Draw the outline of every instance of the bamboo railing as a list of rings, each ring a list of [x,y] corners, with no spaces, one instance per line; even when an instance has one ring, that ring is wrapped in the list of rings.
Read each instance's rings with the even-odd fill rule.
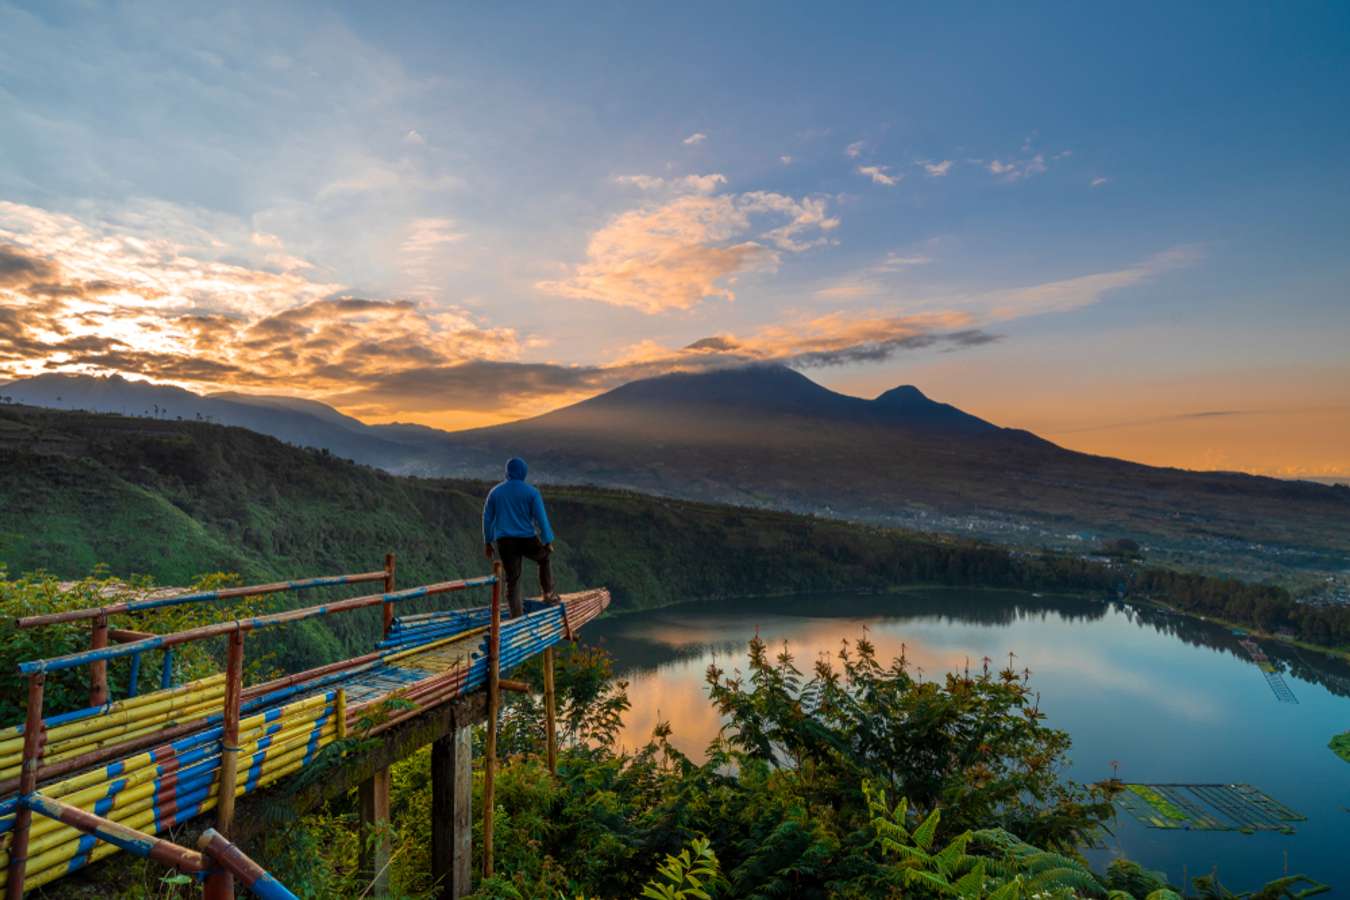
[[[0,798],[0,828],[0,876],[9,900],[123,848],[174,866],[185,860],[204,876],[207,900],[232,896],[235,877],[261,897],[287,897],[291,895],[228,842],[236,798],[296,773],[327,745],[346,736],[351,722],[363,722],[363,736],[378,735],[461,695],[487,688],[488,744],[484,772],[484,873],[491,874],[496,725],[500,690],[525,687],[500,678],[500,673],[542,650],[551,665],[553,643],[573,636],[574,625],[599,615],[610,601],[604,589],[568,595],[565,603],[551,606],[530,600],[527,616],[501,620],[501,573],[499,564],[490,576],[449,581],[202,626],[170,634],[124,633],[84,651],[22,663],[18,669],[29,678],[25,724],[0,729]],[[107,662],[220,636],[230,639],[226,671],[182,686],[43,718],[46,673]],[[382,605],[385,633],[375,652],[245,687],[242,680],[245,637],[251,631]],[[377,679],[407,659],[420,668],[439,647],[478,639],[481,652],[445,657],[459,661],[438,674],[428,674],[391,693],[365,693],[351,704],[343,684],[360,685],[364,672]],[[225,592],[198,592],[28,618],[23,627],[92,618],[105,624],[108,615],[163,604],[219,600]],[[420,613],[396,620],[389,611],[405,600],[491,586],[488,608]],[[389,554],[384,571],[231,589],[231,595],[379,580],[392,589],[394,556]],[[214,809],[217,829],[194,852],[153,836]],[[551,667],[545,669],[549,766],[557,765]],[[410,708],[369,714],[391,696],[412,702]]]
[[[394,591],[396,556],[389,552],[381,570],[196,592],[153,596],[92,607],[24,617],[15,620],[15,626],[20,629],[92,620],[90,644],[91,652],[107,647],[110,639],[119,643],[136,643],[153,636],[146,633],[110,627],[109,616],[187,604],[211,602],[292,591],[296,592],[318,588],[383,581],[385,594]],[[99,658],[90,663],[89,708],[98,707],[108,702],[107,660]],[[129,697],[137,695],[140,670],[140,652],[130,654]],[[165,650],[160,686],[163,690],[172,686],[172,650]],[[388,634],[393,615],[393,603],[386,603],[384,611],[384,634]]]

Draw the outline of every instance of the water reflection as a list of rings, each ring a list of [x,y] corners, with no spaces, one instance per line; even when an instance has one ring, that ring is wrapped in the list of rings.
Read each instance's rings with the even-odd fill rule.
[[[744,670],[747,641],[757,632],[775,653],[786,644],[800,669],[807,673],[820,655],[832,657],[866,631],[884,662],[903,653],[913,669],[934,680],[950,671],[1008,664],[1029,669],[1050,724],[1068,731],[1075,741],[1067,777],[1087,782],[1110,775],[1111,760],[1120,760],[1127,781],[1251,782],[1309,817],[1294,836],[1157,832],[1122,820],[1104,854],[1124,852],[1181,879],[1184,866],[1194,875],[1216,866],[1237,885],[1250,887],[1283,871],[1287,852],[1291,869],[1350,887],[1345,835],[1350,827],[1350,768],[1325,748],[1329,737],[1350,725],[1350,665],[1282,645],[1262,645],[1290,682],[1300,704],[1279,704],[1234,634],[1225,626],[1094,597],[1039,596],[1016,591],[933,589],[893,595],[830,595],[693,605],[617,617],[588,625],[586,639],[604,644],[629,682],[632,708],[621,740],[631,749],[644,743],[659,720],[673,723],[672,743],[697,760],[722,725],[707,698],[705,672],[711,662],[728,671]]]

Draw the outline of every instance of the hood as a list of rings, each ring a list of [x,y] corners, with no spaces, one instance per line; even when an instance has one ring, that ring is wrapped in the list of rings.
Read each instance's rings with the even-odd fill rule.
[[[526,463],[523,459],[517,457],[509,460],[506,465],[506,475],[508,480],[516,480],[525,481],[528,470]]]

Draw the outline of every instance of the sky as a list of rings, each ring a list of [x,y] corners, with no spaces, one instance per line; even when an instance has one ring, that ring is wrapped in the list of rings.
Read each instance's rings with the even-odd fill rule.
[[[0,3],[0,380],[50,372],[118,373],[203,391],[232,390],[318,398],[362,419],[465,428],[548,411],[638,377],[752,362],[784,362],[833,389],[868,397],[903,383],[1002,425],[1027,428],[1068,447],[1162,465],[1324,478],[1350,478],[1350,9],[1345,4],[582,4],[182,4]]]

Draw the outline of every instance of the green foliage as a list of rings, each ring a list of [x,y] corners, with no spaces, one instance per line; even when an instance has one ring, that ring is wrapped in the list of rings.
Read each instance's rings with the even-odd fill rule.
[[[0,724],[22,720],[26,678],[16,671],[19,662],[87,650],[90,646],[90,621],[24,629],[15,628],[16,618],[80,608],[93,608],[140,597],[156,589],[150,577],[112,578],[105,567],[97,567],[92,575],[73,582],[60,582],[56,577],[41,572],[10,580],[0,565]],[[232,618],[252,615],[264,608],[263,598],[243,598],[230,601],[165,607],[117,617],[114,626],[162,634]],[[49,714],[87,706],[90,671],[87,666],[49,672],[45,687],[45,709]],[[176,684],[220,672],[224,641],[183,644],[174,649],[173,666]],[[108,662],[109,695],[115,700],[126,696],[131,663],[127,657]],[[142,655],[140,682],[141,691],[157,688],[164,653],[152,650]],[[273,673],[273,659],[255,642],[246,658],[246,677],[257,680]],[[208,591],[238,583],[238,576],[216,573],[194,578],[187,589]]]
[[[627,681],[613,679],[611,659],[604,651],[589,645],[567,642],[555,649],[555,704],[559,745],[564,748],[585,747],[612,747],[622,728],[623,715],[630,707],[626,692]],[[499,751],[504,755],[529,752],[538,746],[538,737],[545,729],[542,658],[534,657],[514,672],[512,676],[531,684],[532,693],[508,693],[498,736]]]
[[[1145,784],[1128,784],[1124,787],[1131,792],[1136,794],[1144,800],[1166,818],[1176,821],[1186,821],[1190,818],[1186,813],[1165,797]]]
[[[641,896],[655,900],[711,900],[711,896],[705,889],[718,874],[718,862],[708,840],[704,838],[697,838],[677,855],[668,855],[664,863],[658,867],[659,878],[652,879],[644,885]]]
[[[1350,763],[1350,731],[1333,737],[1327,746],[1341,758]]]
[[[1257,891],[1251,892],[1234,893],[1221,883],[1215,873],[1194,878],[1193,883],[1197,900],[1296,900],[1330,891],[1332,887],[1312,880],[1303,875],[1291,875],[1270,881]]]
[[[916,678],[904,656],[885,667],[877,660],[874,646],[864,637],[838,651],[839,671],[829,659],[817,660],[811,679],[803,678],[786,647],[773,660],[758,637],[750,643],[748,682],[711,667],[708,674],[711,697],[726,720],[722,744],[768,764],[792,766],[815,791],[845,797],[851,785],[869,779],[927,809],[942,805],[944,828],[954,831],[998,825],[1048,847],[1067,848],[1085,842],[1112,815],[1109,803],[1096,791],[1073,786],[1059,777],[1069,743],[1068,734],[1046,727],[1028,684],[1029,673],[985,669],[976,675],[950,674],[940,683]]]
[[[961,832],[939,849],[936,840],[942,810],[935,808],[911,829],[908,799],[902,798],[894,808],[889,807],[885,793],[864,782],[863,793],[867,800],[877,844],[883,855],[894,861],[883,878],[905,896],[1009,900],[1103,896],[1106,892],[1101,882],[1079,859],[1041,850],[1000,829]]]

